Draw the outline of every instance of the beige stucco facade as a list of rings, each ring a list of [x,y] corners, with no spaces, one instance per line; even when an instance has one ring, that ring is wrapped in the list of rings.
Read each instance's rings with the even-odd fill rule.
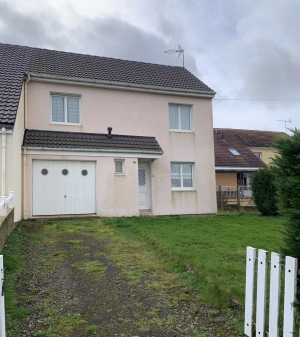
[[[261,153],[261,158],[260,158],[265,164],[269,164],[271,162],[271,158],[274,158],[276,154],[276,149],[272,148],[268,148],[256,147],[258,148],[253,147],[249,147],[249,148],[252,152]]]
[[[32,161],[36,159],[69,160],[94,160],[96,164],[96,213],[101,216],[132,216],[139,215],[138,194],[138,163],[143,160],[148,160],[150,164],[151,211],[155,215],[178,214],[195,214],[216,213],[214,159],[212,117],[212,104],[211,99],[173,95],[89,87],[85,86],[49,83],[31,81],[28,85],[28,113],[27,117],[28,129],[96,133],[107,133],[107,127],[113,127],[112,133],[126,135],[149,136],[155,137],[164,152],[161,158],[155,160],[138,158],[133,155],[125,158],[125,175],[119,176],[114,174],[114,159],[123,156],[118,154],[92,156],[88,153],[55,152],[51,153],[28,153],[26,157],[26,217],[32,217]],[[71,94],[80,96],[80,109],[81,121],[79,126],[51,123],[51,93]],[[172,191],[170,170],[171,162],[181,162],[194,163],[194,189],[187,191]],[[169,132],[169,124],[168,107],[169,103],[191,105],[192,125],[192,132]]]
[[[216,173],[216,185],[219,186],[236,186],[237,184],[237,173]]]

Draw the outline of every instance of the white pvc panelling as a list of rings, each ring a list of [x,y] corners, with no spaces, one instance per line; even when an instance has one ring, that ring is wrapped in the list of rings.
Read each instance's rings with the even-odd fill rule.
[[[52,215],[75,214],[90,214],[95,213],[95,162],[85,161],[65,161],[43,160],[33,160],[33,215]],[[48,169],[48,174],[44,175],[40,172],[44,169]],[[87,176],[82,175],[82,170],[88,170]],[[69,170],[67,175],[62,174],[63,169]]]

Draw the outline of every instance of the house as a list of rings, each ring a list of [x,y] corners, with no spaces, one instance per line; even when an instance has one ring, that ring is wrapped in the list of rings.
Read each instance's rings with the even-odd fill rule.
[[[213,135],[212,120],[212,102],[215,92],[184,68],[116,59],[4,44],[0,44],[0,109],[2,182],[0,187],[3,195],[8,195],[8,191],[14,191],[15,221],[38,216],[74,214],[96,214],[100,216],[137,216],[141,214],[166,215],[171,214],[203,214],[216,212]]]
[[[271,145],[279,139],[289,137],[288,135],[283,132],[239,129],[214,128],[214,134],[216,182],[217,186],[236,186],[234,185],[249,186],[251,179],[251,175],[260,168],[269,163],[276,153],[275,148]]]
[[[244,186],[249,186],[251,179],[251,175],[261,167],[265,166],[264,162],[260,159],[245,145],[238,139],[232,131],[232,129],[224,129],[214,128],[215,167],[216,177],[216,186],[235,186],[239,185]]]
[[[219,129],[219,132],[224,132],[224,130],[231,133],[237,138],[239,142],[246,146],[259,158],[266,164],[270,163],[271,158],[274,158],[276,152],[273,144],[281,138],[285,138],[290,137],[286,133],[282,132],[268,131],[257,130],[235,129]]]

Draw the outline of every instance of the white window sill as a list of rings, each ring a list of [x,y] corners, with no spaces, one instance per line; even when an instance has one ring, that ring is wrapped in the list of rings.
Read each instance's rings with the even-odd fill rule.
[[[115,176],[125,176],[125,173],[114,173]]]
[[[77,126],[83,126],[79,123],[72,123],[58,122],[52,122],[49,124],[54,125],[62,125]]]
[[[169,132],[186,133],[195,133],[193,131],[189,130],[183,130],[169,129]]]
[[[171,188],[172,192],[194,192],[198,191],[194,188],[172,188],[172,190]]]

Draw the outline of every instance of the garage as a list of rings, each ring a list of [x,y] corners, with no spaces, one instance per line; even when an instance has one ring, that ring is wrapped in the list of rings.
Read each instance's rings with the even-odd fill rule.
[[[95,162],[91,161],[70,161],[48,160],[33,160],[33,167],[32,171],[33,175],[33,216],[50,215],[87,214],[91,214],[96,213],[95,203]]]

